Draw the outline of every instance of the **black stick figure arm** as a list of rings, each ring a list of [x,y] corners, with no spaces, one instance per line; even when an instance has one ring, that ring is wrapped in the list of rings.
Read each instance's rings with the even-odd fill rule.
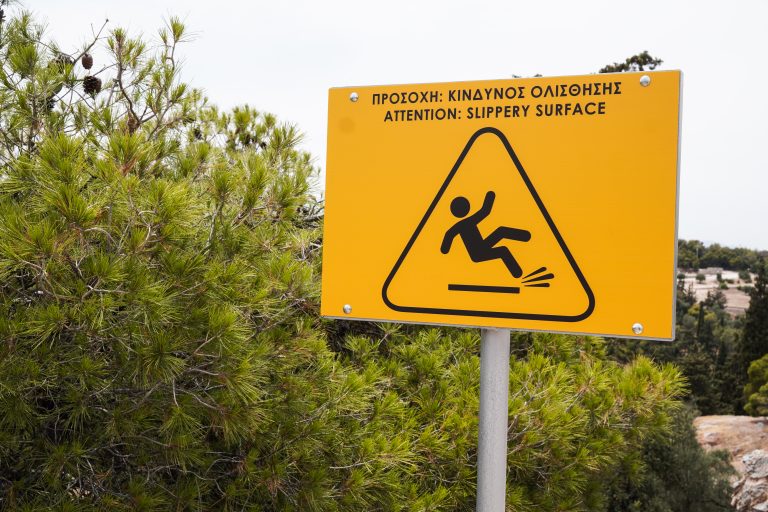
[[[490,214],[495,198],[495,193],[492,191],[488,191],[485,197],[483,204],[479,210],[471,216],[476,223],[482,220]]]
[[[457,236],[458,232],[455,225],[447,231],[444,237],[443,241],[441,245],[441,253],[446,254],[450,251],[453,239]]]

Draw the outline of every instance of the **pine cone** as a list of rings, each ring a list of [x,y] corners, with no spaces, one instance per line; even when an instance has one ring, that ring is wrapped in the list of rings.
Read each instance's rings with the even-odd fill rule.
[[[128,131],[132,134],[139,128],[140,124],[139,120],[133,114],[129,114],[127,123]]]
[[[87,53],[83,54],[83,55],[81,59],[81,63],[84,69],[89,70],[92,68],[93,64],[93,57],[89,54]]]
[[[100,78],[89,75],[83,78],[83,86],[84,92],[93,96],[97,94],[101,91],[102,83]]]

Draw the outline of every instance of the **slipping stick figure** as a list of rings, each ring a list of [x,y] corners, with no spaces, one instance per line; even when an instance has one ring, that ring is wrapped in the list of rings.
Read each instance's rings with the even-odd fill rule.
[[[504,239],[526,242],[530,240],[531,235],[530,231],[501,226],[492,232],[487,238],[483,238],[477,225],[490,214],[496,194],[490,190],[486,195],[482,206],[477,212],[467,217],[470,210],[470,203],[465,197],[459,196],[453,199],[450,205],[450,210],[454,216],[462,219],[452,226],[446,233],[441,246],[441,251],[444,255],[449,253],[454,237],[460,236],[472,261],[479,262],[501,259],[513,277],[518,278],[523,274],[522,269],[507,247],[494,247],[498,243]]]

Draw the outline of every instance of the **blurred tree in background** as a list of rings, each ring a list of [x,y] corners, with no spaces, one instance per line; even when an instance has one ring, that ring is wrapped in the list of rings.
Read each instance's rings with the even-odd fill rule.
[[[764,261],[758,271],[754,286],[750,291],[750,303],[745,315],[743,338],[741,348],[741,360],[744,371],[749,367],[750,363],[768,354],[768,270]]]
[[[704,452],[697,442],[692,422],[696,415],[695,411],[687,407],[676,411],[671,435],[653,436],[645,441],[642,454],[643,465],[626,465],[611,478],[610,510],[617,512],[715,512],[732,509],[730,504],[731,492],[729,479],[736,471],[730,466],[728,453],[724,451],[714,452]]]
[[[687,240],[679,239],[678,244],[678,268],[694,271],[701,268],[719,267],[725,270],[750,271],[757,272],[764,258],[768,256],[768,251],[761,251],[744,248],[730,248],[717,244],[705,245],[697,240]],[[744,277],[750,277],[747,273]]]
[[[599,70],[600,73],[634,72],[648,70],[654,70],[664,62],[660,59],[652,56],[646,51],[629,57],[623,62],[618,62],[607,65]]]
[[[762,265],[755,281],[754,287],[750,293],[750,304],[745,316],[744,329],[741,356],[742,369],[746,366],[748,378],[747,383],[744,389],[745,410],[749,415],[762,416],[768,414],[768,359],[768,273],[766,265]]]

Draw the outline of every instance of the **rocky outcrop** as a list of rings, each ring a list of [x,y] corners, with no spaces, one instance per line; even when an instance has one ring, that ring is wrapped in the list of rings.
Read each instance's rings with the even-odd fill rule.
[[[732,466],[742,475],[745,471],[745,465],[741,458],[754,450],[761,449],[768,451],[768,418],[762,417],[738,416],[700,416],[694,420],[694,426],[696,430],[697,439],[700,445],[709,450],[725,450],[730,454]]]
[[[744,465],[745,471],[735,485],[732,499],[732,503],[739,512],[755,511],[756,512],[768,512],[768,452],[761,449],[757,449],[743,456],[742,461]]]
[[[732,503],[738,512],[768,512],[768,421],[765,417],[731,416],[704,416],[694,419],[698,443],[707,450],[724,450],[728,452],[733,466],[738,474],[733,480],[733,494]]]

